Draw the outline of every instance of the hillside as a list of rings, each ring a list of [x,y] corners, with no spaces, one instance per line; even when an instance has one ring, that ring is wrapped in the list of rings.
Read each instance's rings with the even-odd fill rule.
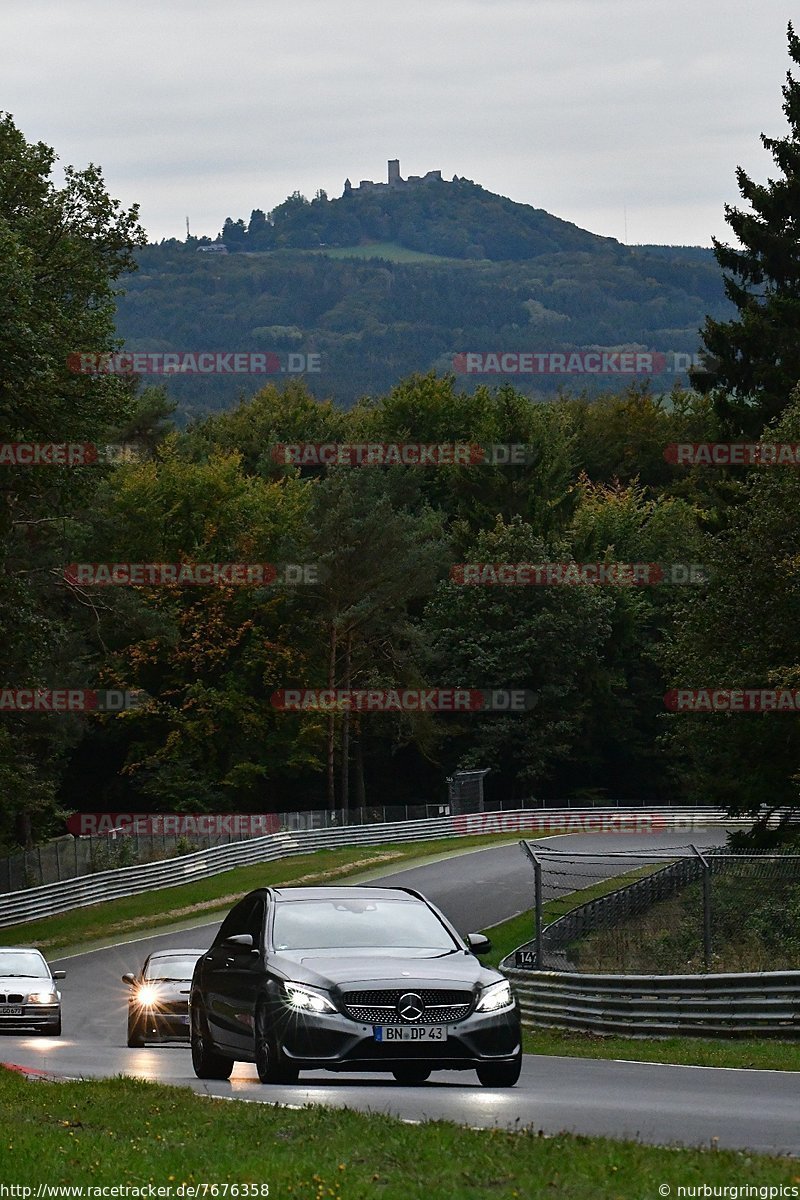
[[[254,209],[249,222],[228,218],[221,234],[229,250],[244,249],[254,251],[356,246],[368,242],[392,242],[408,249],[450,258],[498,261],[521,261],[561,252],[594,251],[605,245],[618,245],[615,240],[594,235],[548,213],[495,194],[466,179],[455,178],[451,183],[437,179],[395,187],[384,185],[349,190],[339,199],[330,199],[321,191],[311,202],[296,192],[268,215]]]
[[[455,356],[468,352],[560,351],[624,347],[690,354],[698,350],[698,329],[707,313],[728,315],[719,271],[710,251],[695,247],[628,247],[464,181],[432,181],[408,190],[355,191],[339,199],[291,197],[267,216],[255,209],[249,222],[227,220],[219,242],[228,253],[208,252],[194,239],[146,247],[138,253],[139,271],[125,280],[126,294],[119,299],[117,329],[127,349],[154,351],[272,351],[286,364],[288,354],[320,356],[306,380],[315,396],[332,397],[346,408],[364,394],[382,394],[412,372],[452,372]],[[178,401],[180,419],[228,406],[263,383],[264,376],[170,377],[166,386]],[[619,386],[619,378],[538,374],[506,376],[525,393],[545,397],[563,389],[597,391]],[[461,381],[467,390],[501,377],[468,375]],[[673,376],[653,380],[658,389],[670,388]]]

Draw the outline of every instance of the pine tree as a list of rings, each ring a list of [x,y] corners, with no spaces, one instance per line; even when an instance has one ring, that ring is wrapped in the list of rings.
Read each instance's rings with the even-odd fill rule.
[[[737,249],[713,239],[715,256],[724,273],[725,292],[738,310],[738,317],[724,323],[707,317],[701,333],[709,357],[707,368],[693,373],[693,384],[701,391],[711,393],[723,427],[729,434],[759,435],[765,424],[788,407],[791,394],[800,381],[800,83],[789,71],[782,92],[784,99],[782,108],[790,126],[788,135],[779,139],[760,135],[764,147],[769,151],[782,174],[763,185],[755,183],[740,166],[736,173],[739,189],[751,212],[725,205],[725,219],[743,248]],[[788,31],[789,55],[800,67],[800,41],[789,22]]]

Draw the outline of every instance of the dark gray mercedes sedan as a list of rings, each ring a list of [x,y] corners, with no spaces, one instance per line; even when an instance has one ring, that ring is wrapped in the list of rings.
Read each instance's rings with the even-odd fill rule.
[[[190,1024],[193,1067],[198,1078],[226,1079],[237,1061],[253,1062],[263,1083],[295,1083],[301,1070],[391,1072],[399,1083],[423,1083],[434,1070],[475,1070],[483,1086],[512,1087],[519,1079],[522,1057],[519,1007],[508,981],[498,972],[483,966],[475,956],[491,949],[488,939],[475,933],[463,940],[440,911],[412,889],[372,886],[262,888],[245,896],[226,917],[210,949],[197,961],[191,985]]]

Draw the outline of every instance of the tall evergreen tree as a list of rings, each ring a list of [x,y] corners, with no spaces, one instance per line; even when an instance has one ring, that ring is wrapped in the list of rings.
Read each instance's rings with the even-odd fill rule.
[[[782,138],[760,137],[781,172],[779,177],[757,185],[740,166],[736,173],[739,189],[751,212],[725,205],[725,218],[741,245],[741,250],[713,239],[715,257],[723,269],[726,294],[739,310],[736,318],[722,323],[708,316],[701,332],[710,360],[707,369],[694,373],[693,382],[703,392],[712,392],[719,417],[728,434],[758,434],[764,425],[789,405],[791,392],[800,379],[800,168],[800,82],[789,71],[782,92],[789,133]],[[788,30],[789,55],[800,67],[800,40],[789,23]]]

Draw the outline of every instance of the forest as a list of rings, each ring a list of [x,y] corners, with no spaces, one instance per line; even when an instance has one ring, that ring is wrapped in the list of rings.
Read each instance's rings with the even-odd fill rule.
[[[126,211],[109,196],[99,168],[66,169],[62,186],[52,183],[53,149],[27,141],[8,114],[0,119],[0,427],[11,452],[0,468],[0,642],[4,660],[0,712],[0,844],[27,843],[60,831],[71,810],[255,812],[444,800],[447,776],[457,769],[490,769],[486,787],[503,799],[607,798],[720,804],[734,812],[796,806],[800,722],[792,709],[689,710],[675,699],[696,689],[800,691],[800,558],[796,550],[800,481],[794,459],[758,449],[800,444],[800,83],[789,76],[783,90],[789,135],[764,141],[780,174],[764,186],[737,172],[744,207],[725,210],[735,246],[715,242],[713,258],[605,246],[596,254],[566,240],[518,263],[463,261],[440,269],[336,260],[288,246],[269,255],[205,255],[186,245],[147,246],[136,206]],[[181,402],[156,380],[70,370],[76,352],[114,352],[124,307],[150,350],[201,348],[208,338],[233,351],[264,330],[261,348],[326,328],[346,342],[401,345],[390,311],[426,363],[380,383],[354,373],[349,398],[315,394],[306,378],[259,381],[232,403]],[[693,330],[708,363],[667,388],[636,379],[541,399],[515,380],[466,381],[428,353],[483,348],[521,325],[522,296],[539,322],[544,308],[596,343],[612,342],[622,316],[645,345]],[[378,711],[339,706],[292,708],[277,699],[287,691],[512,690],[534,698],[514,711]],[[102,689],[138,702],[94,711],[27,711],[12,698],[29,690]],[[410,444],[451,449],[420,465],[380,454]],[[748,447],[722,458],[679,451],[716,442]],[[351,447],[341,458],[286,453],[286,447]],[[569,280],[560,270],[583,255],[589,276]],[[790,57],[800,66],[800,42],[789,28]],[[353,452],[359,446],[383,448],[373,459]],[[161,321],[161,342],[144,334]]]
[[[271,248],[262,248],[267,232],[247,233],[255,222],[225,225],[220,245],[231,246],[230,254],[206,253],[196,238],[144,246],[133,253],[138,269],[122,277],[115,329],[130,351],[267,351],[285,363],[288,354],[318,355],[318,369],[304,375],[311,394],[347,408],[365,396],[381,396],[412,373],[449,373],[464,352],[565,351],[595,347],[693,355],[700,349],[698,328],[707,314],[723,320],[733,312],[710,248],[632,247],[590,234],[552,216],[468,185],[469,206],[458,202],[464,184],[430,183],[403,193],[358,193],[339,201],[288,201],[265,218]],[[255,376],[172,376],[162,381],[176,402],[175,420],[183,426],[193,418],[225,409],[260,384]],[[422,205],[422,197],[432,189],[452,221],[474,222],[508,258],[445,256],[437,207]],[[318,247],[311,235],[299,237],[319,207],[324,211],[344,205],[364,214],[350,245]],[[566,390],[598,396],[605,388],[602,378],[520,374],[513,383],[533,399],[551,399]],[[407,211],[405,219],[385,228],[369,218],[379,204]],[[657,391],[668,392],[678,376],[667,371],[652,381]],[[488,379],[470,375],[461,381],[469,391]],[[241,241],[224,231],[241,227]]]

